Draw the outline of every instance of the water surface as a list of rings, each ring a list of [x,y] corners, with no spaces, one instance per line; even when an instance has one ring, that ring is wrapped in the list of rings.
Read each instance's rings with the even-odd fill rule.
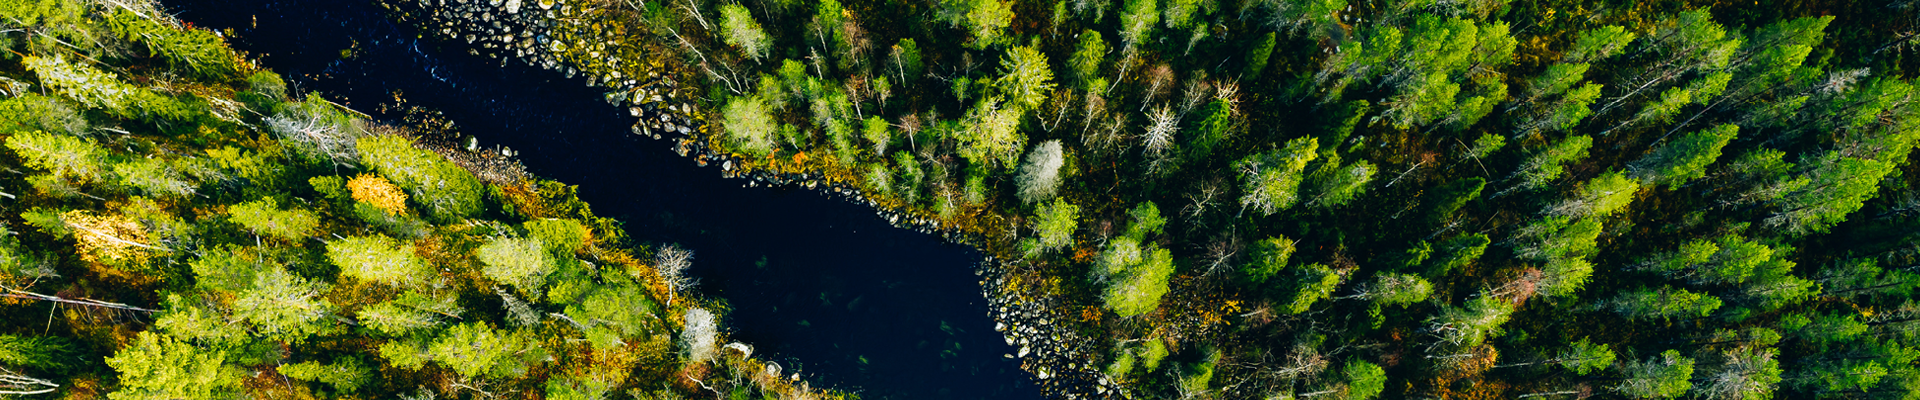
[[[551,72],[466,55],[465,49],[418,39],[410,28],[394,25],[376,6],[361,0],[167,0],[168,6],[186,22],[234,32],[232,42],[287,78],[295,92],[313,91],[366,113],[402,92],[409,104],[439,110],[485,146],[504,145],[516,151],[532,173],[575,185],[599,215],[618,218],[638,241],[677,242],[696,251],[695,268],[703,292],[728,299],[735,308],[728,323],[734,339],[756,345],[760,353],[808,376],[812,382],[860,392],[867,399],[985,398],[1004,399],[1040,398],[1037,387],[1007,354],[1013,351],[993,329],[973,271],[982,254],[931,236],[891,227],[865,207],[804,190],[743,187],[744,180],[722,178],[718,167],[702,167],[671,152],[669,143],[627,134],[632,121],[623,111],[600,100],[602,91]]]

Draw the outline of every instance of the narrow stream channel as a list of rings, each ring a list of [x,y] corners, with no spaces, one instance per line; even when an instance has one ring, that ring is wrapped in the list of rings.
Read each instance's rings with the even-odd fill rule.
[[[890,227],[866,207],[800,189],[745,188],[746,180],[722,178],[716,166],[703,168],[672,153],[668,143],[627,134],[631,120],[623,111],[601,101],[601,92],[549,72],[467,55],[463,47],[439,46],[388,20],[381,10],[364,0],[166,0],[166,4],[186,22],[234,32],[233,44],[283,75],[299,92],[314,91],[366,113],[401,91],[409,104],[439,110],[484,146],[505,145],[516,151],[532,173],[580,186],[580,194],[600,215],[619,218],[637,241],[676,242],[695,251],[701,291],[727,299],[735,308],[728,323],[734,339],[758,346],[756,351],[817,383],[859,392],[865,399],[1024,399],[1041,397],[1032,379],[1004,354],[1014,352],[994,329],[974,271],[983,255],[963,246],[947,244],[932,236]]]

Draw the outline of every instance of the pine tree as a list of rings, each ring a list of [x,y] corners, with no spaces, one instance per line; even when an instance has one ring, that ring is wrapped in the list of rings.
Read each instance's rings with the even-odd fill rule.
[[[456,220],[479,212],[484,188],[479,180],[466,170],[430,151],[414,148],[410,140],[397,136],[374,136],[358,140],[357,147],[364,164],[372,167],[411,195],[412,199],[423,206],[433,218],[445,221]]]
[[[1342,166],[1336,156],[1327,159],[1307,178],[1318,194],[1308,205],[1327,207],[1334,207],[1346,204],[1366,191],[1376,172],[1376,168],[1366,160],[1359,160]]]
[[[1685,135],[1656,149],[1630,164],[1628,168],[1634,178],[1649,185],[1666,185],[1670,189],[1677,189],[1688,181],[1705,176],[1706,167],[1719,158],[1722,150],[1737,134],[1739,126],[1731,124],[1724,124],[1714,128]]]
[[[343,393],[352,393],[371,383],[374,371],[366,366],[355,357],[343,357],[332,363],[322,363],[314,361],[278,365],[277,371],[288,378],[301,380],[323,382]]]
[[[1620,368],[1627,378],[1611,389],[1624,395],[1643,398],[1672,398],[1680,396],[1692,388],[1693,384],[1689,381],[1694,373],[1694,359],[1682,356],[1677,350],[1667,350],[1659,355],[1644,361],[1636,360],[1629,360]]]
[[[536,296],[546,281],[547,276],[556,270],[556,261],[548,251],[546,246],[539,238],[520,238],[496,237],[476,249],[474,254],[484,265],[481,272],[489,278],[501,283],[511,285],[525,295]]]
[[[500,331],[481,323],[466,323],[451,327],[431,343],[428,348],[434,362],[441,364],[467,378],[520,376],[524,374],[527,364],[539,359],[544,354],[538,343],[530,340],[520,331]]]
[[[1072,75],[1073,79],[1081,85],[1081,89],[1090,93],[1103,93],[1105,88],[1104,80],[1099,72],[1109,50],[1107,44],[1099,31],[1088,29],[1080,33],[1076,49],[1067,61],[1068,70]]]
[[[1242,264],[1241,271],[1246,280],[1256,286],[1261,285],[1287,267],[1288,261],[1295,249],[1295,241],[1283,236],[1275,236],[1255,242],[1250,249],[1251,259],[1247,262]]]
[[[303,240],[319,225],[318,217],[311,212],[299,209],[279,209],[276,200],[272,197],[264,197],[259,200],[231,205],[228,209],[231,220],[258,234],[295,242]]]
[[[91,141],[71,136],[50,134],[41,131],[18,132],[6,139],[6,146],[24,161],[26,166],[48,172],[57,179],[80,184],[98,181],[105,178],[108,171],[106,161],[108,155],[106,151]]]
[[[326,254],[329,261],[341,268],[341,275],[396,286],[411,286],[425,283],[430,276],[425,261],[414,255],[411,246],[381,235],[348,237],[334,240],[328,244]]]
[[[733,46],[752,59],[758,60],[766,57],[772,48],[772,40],[752,16],[750,11],[738,3],[728,3],[720,6],[722,35],[726,43]]]
[[[206,400],[221,399],[239,392],[242,374],[233,366],[227,364],[227,354],[222,351],[202,349],[183,341],[151,332],[139,332],[131,345],[117,352],[106,360],[106,364],[119,373],[119,388],[106,396],[112,400]]]
[[[1575,217],[1608,216],[1628,206],[1640,187],[1638,181],[1633,180],[1618,172],[1609,172],[1583,183],[1574,196],[1558,204],[1548,208],[1547,212],[1552,215]]]
[[[1828,152],[1803,167],[1803,172],[1790,183],[1792,188],[1781,194],[1776,211],[1765,219],[1768,226],[1783,227],[1790,234],[1799,235],[1826,231],[1829,227],[1846,220],[1848,214],[1858,210],[1878,192],[1880,180],[1896,169],[1896,164],[1880,160],[1845,157],[1836,152]]]
[[[1565,165],[1585,158],[1593,142],[1589,136],[1579,135],[1566,137],[1549,147],[1528,157],[1508,179],[1519,181],[1502,193],[1517,190],[1527,190],[1543,187],[1564,173]]]
[[[1334,291],[1342,281],[1343,277],[1340,273],[1327,266],[1316,263],[1290,268],[1293,280],[1289,283],[1284,295],[1278,299],[1282,301],[1281,309],[1288,314],[1298,314],[1308,312],[1314,304],[1321,300],[1329,298]]]
[[[1317,158],[1318,141],[1314,138],[1306,137],[1291,140],[1282,148],[1270,152],[1248,156],[1234,165],[1241,173],[1242,192],[1241,203],[1243,207],[1249,207],[1261,215],[1269,215],[1291,207],[1298,200],[1298,190],[1303,178],[1302,174],[1308,163]]]
[[[1128,49],[1133,49],[1141,43],[1153,38],[1155,28],[1160,22],[1161,14],[1158,9],[1158,0],[1126,0],[1124,7],[1120,15],[1120,36]]]
[[[770,109],[764,100],[757,96],[750,95],[733,98],[723,106],[721,112],[724,117],[725,131],[734,148],[753,156],[765,156],[776,150],[775,135],[778,122],[769,113]]]
[[[1484,291],[1468,301],[1464,307],[1456,307],[1449,305],[1441,305],[1438,315],[1429,319],[1427,331],[1433,333],[1439,341],[1435,346],[1444,345],[1454,348],[1469,348],[1481,345],[1486,338],[1497,336],[1502,332],[1501,326],[1505,324],[1515,310],[1514,304]]]
[[[1172,256],[1168,250],[1149,247],[1139,252],[1140,256],[1128,261],[1135,261],[1120,268],[1114,276],[1103,297],[1105,307],[1122,317],[1131,317],[1146,313],[1157,309],[1162,298],[1168,291],[1168,280],[1171,276],[1174,268]]]
[[[1711,295],[1670,287],[1655,289],[1642,288],[1622,294],[1604,303],[1605,307],[1629,319],[1654,319],[1693,318],[1706,317],[1723,304],[1721,300]]]

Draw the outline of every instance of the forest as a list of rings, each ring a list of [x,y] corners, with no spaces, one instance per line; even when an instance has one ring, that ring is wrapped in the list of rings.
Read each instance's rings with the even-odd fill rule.
[[[310,93],[296,93],[282,77],[228,47],[223,33],[183,24],[156,3],[130,0],[0,0],[0,103],[0,210],[0,397],[129,400],[381,398],[420,399],[451,398],[641,399],[728,398],[835,399],[846,394],[816,388],[755,355],[752,345],[728,340],[723,321],[731,305],[693,290],[693,251],[673,244],[636,242],[612,219],[597,216],[570,185],[530,175],[502,150],[445,146],[413,124],[379,121]]]
[[[1003,319],[1006,336],[1053,397],[1312,399],[1677,398],[1920,398],[1920,302],[1920,193],[1910,156],[1920,132],[1910,52],[1920,36],[1920,3],[1845,1],[1379,0],[819,0],[545,0],[474,2],[384,0],[398,18],[450,47],[579,77],[640,118],[634,134],[675,140],[680,149],[756,182],[856,193],[902,226],[930,229],[993,254],[988,296],[1003,304],[1045,304],[1057,318],[1035,324]]]

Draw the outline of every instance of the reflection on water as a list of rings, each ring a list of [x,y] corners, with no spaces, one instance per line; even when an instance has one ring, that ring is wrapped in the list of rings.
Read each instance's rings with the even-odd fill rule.
[[[466,56],[463,48],[441,48],[388,21],[372,5],[359,1],[168,0],[167,4],[185,20],[219,29],[234,29],[236,47],[259,55],[266,66],[284,74],[296,89],[315,91],[368,113],[400,91],[411,104],[439,110],[485,146],[506,145],[519,153],[533,173],[580,186],[581,197],[594,205],[598,214],[622,219],[637,241],[677,242],[696,251],[694,270],[702,279],[701,289],[731,302],[733,336],[820,384],[861,391],[865,398],[1039,398],[1038,389],[1006,354],[1013,352],[995,331],[972,268],[982,255],[960,246],[942,244],[937,238],[887,226],[867,208],[806,191],[742,187],[744,180],[722,179],[717,168],[699,168],[671,153],[668,143],[627,135],[631,120],[620,110],[600,101],[600,92],[547,72]]]

